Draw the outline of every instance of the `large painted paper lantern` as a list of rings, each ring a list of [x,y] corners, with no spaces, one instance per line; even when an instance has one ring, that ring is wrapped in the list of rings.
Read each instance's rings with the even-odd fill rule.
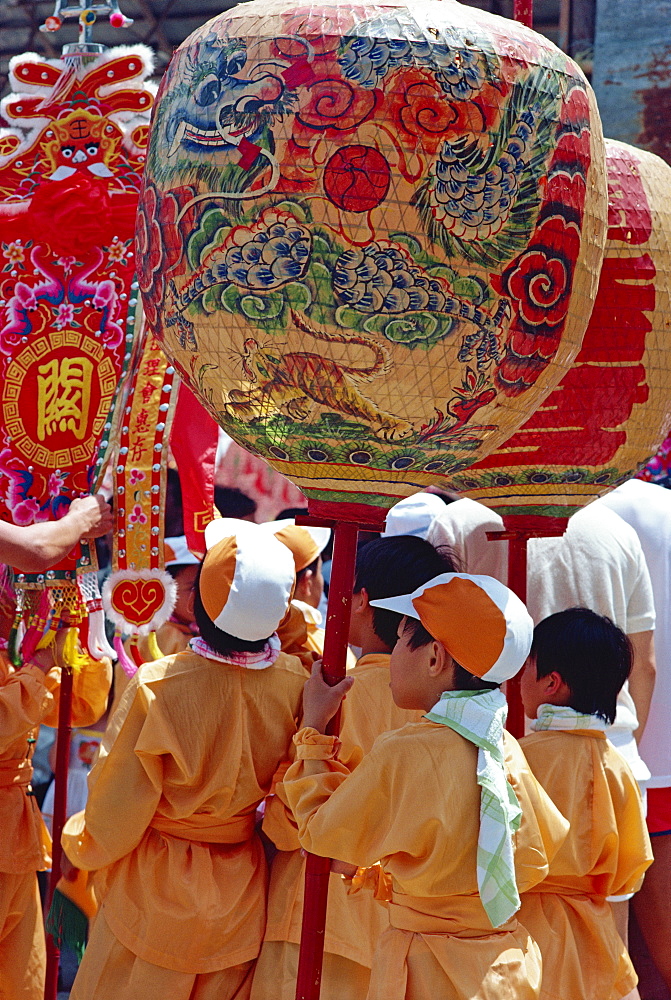
[[[631,476],[654,454],[671,426],[671,208],[669,201],[671,167],[654,154],[611,140],[606,140],[609,200],[608,238],[596,302],[580,353],[564,379],[521,429],[486,459],[453,479],[453,487],[507,515],[566,516]]]
[[[294,481],[310,499],[383,506],[469,466],[509,437],[560,380],[578,351],[593,302],[605,239],[606,193],[602,136],[591,90],[577,66],[547,40],[518,24],[445,0],[417,4],[328,1],[307,6],[289,0],[252,0],[206,23],[177,50],[160,89],[149,149],[139,224],[140,282],[148,320],[180,372],[230,436]]]

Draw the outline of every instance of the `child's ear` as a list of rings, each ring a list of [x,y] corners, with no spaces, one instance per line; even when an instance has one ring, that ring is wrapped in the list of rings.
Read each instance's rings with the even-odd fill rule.
[[[442,644],[434,640],[432,644],[431,654],[429,659],[428,670],[430,677],[437,677],[450,668],[453,661],[450,655]]]
[[[353,594],[352,610],[360,613],[366,611],[370,606],[370,600],[366,589],[362,588],[359,592]]]
[[[557,671],[553,671],[543,678],[544,689],[544,693],[550,696],[554,696],[558,694],[563,687],[564,682],[560,674]]]
[[[187,604],[187,608],[189,616],[193,620],[194,615],[195,601],[195,587],[192,587],[189,593]]]

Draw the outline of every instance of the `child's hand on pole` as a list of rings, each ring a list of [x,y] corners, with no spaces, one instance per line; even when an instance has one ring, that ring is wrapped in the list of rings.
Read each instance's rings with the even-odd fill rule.
[[[329,722],[338,710],[345,696],[354,682],[354,678],[346,677],[334,686],[330,686],[324,681],[322,671],[322,661],[318,659],[313,664],[311,674],[303,689],[303,726],[314,728],[320,733],[324,733]]]

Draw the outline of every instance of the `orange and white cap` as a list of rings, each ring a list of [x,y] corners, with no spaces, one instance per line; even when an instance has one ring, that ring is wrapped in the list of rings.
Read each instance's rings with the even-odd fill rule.
[[[293,554],[297,573],[311,565],[321,554],[328,544],[332,530],[328,528],[295,525],[295,519],[285,519],[277,521],[265,523],[259,526],[265,530],[272,532]]]
[[[207,528],[217,525],[217,532],[206,532],[207,549],[199,579],[199,591],[204,610],[215,626],[228,634],[247,641],[256,641],[271,636],[285,616],[293,593],[295,578],[294,560],[286,546],[252,522],[221,518],[211,523]]]
[[[492,577],[447,572],[436,577],[407,595],[371,601],[371,605],[417,619],[432,636],[443,645],[456,662],[472,674],[485,681],[498,684],[510,679],[519,672],[530,652],[533,634],[533,622],[523,602],[508,588]]]
[[[200,563],[200,559],[192,553],[188,547],[185,535],[166,537],[164,540],[164,565],[166,568],[170,566],[185,565],[196,565]]]

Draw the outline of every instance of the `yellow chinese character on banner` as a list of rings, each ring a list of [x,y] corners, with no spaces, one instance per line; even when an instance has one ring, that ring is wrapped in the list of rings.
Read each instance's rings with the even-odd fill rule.
[[[93,367],[92,362],[84,357],[54,359],[38,368],[37,432],[40,441],[57,432],[72,431],[78,440],[83,440],[87,431],[90,397],[91,378]]]

